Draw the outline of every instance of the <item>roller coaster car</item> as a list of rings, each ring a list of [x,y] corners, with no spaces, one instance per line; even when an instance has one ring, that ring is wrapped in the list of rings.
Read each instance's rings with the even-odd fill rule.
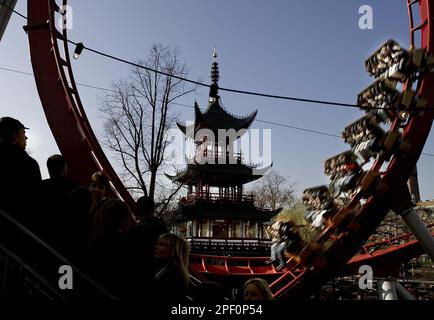
[[[367,163],[368,163],[371,158],[375,158],[377,154],[381,153],[381,138],[377,137],[375,137],[369,140],[365,141],[364,141],[354,147],[353,151],[357,159],[359,165],[362,166]]]
[[[379,79],[365,89],[359,94],[357,99],[357,103],[364,108],[376,108],[380,106],[388,107],[389,108],[393,108],[399,100],[401,93],[396,88],[397,82],[387,79]]]
[[[381,175],[379,172],[373,171],[368,171],[364,176],[361,181],[360,186],[361,190],[367,192],[371,192],[375,189],[378,184],[380,180]]]
[[[378,77],[385,72],[392,66],[397,63],[398,63],[409,56],[408,52],[399,45],[395,40],[391,39],[384,44],[373,54],[365,61],[365,66],[366,70],[369,74],[373,76]]]
[[[351,150],[344,152],[328,159],[324,163],[324,171],[326,175],[330,176],[330,180],[335,180],[351,174],[351,173],[355,173],[361,170],[360,166],[357,161],[357,158]],[[330,190],[332,197],[334,197],[334,191]]]
[[[372,139],[374,137],[380,137],[380,138],[384,135],[384,131],[380,127],[378,123],[375,119],[371,114],[368,114],[348,125],[341,134],[347,144],[348,142],[352,147],[359,143],[365,141]]]
[[[401,133],[398,133],[400,132],[393,130],[395,131],[389,131],[384,138],[382,142],[382,156],[388,158],[389,154],[393,153],[394,150],[396,146],[399,141],[400,136],[401,138]]]
[[[374,117],[376,120],[376,121],[384,123],[391,122],[392,122],[395,117],[397,116],[397,112],[396,112],[389,108],[388,109],[385,103],[381,106],[380,105],[380,109],[369,111],[368,111],[370,115]]]
[[[297,257],[298,261],[298,264],[303,266],[306,267],[310,265],[313,261],[321,255],[323,246],[320,244],[315,242],[311,242],[306,244]]]
[[[343,208],[337,212],[334,216],[327,220],[326,224],[329,228],[334,229],[336,229],[342,225],[345,220],[347,220],[351,218],[354,211],[354,209],[350,208]]]
[[[342,193],[350,193],[355,190],[361,177],[363,176],[363,172],[361,171],[357,171],[359,172],[352,173],[348,175],[339,177],[340,178],[333,179],[330,184],[330,189],[334,197],[338,196]]]
[[[353,220],[346,226],[346,230],[353,232],[356,232],[361,226],[359,221]]]
[[[428,53],[425,49],[420,48],[418,49],[414,49],[410,50],[411,59],[411,63],[420,71],[424,71],[426,70],[431,71],[434,66],[434,56]]]
[[[368,73],[376,78],[386,78],[404,82],[418,72],[422,72],[431,68],[434,64],[434,57],[428,53],[426,49],[416,49],[413,47],[408,51],[404,49],[394,40],[389,40],[369,58],[365,62],[365,66]]]

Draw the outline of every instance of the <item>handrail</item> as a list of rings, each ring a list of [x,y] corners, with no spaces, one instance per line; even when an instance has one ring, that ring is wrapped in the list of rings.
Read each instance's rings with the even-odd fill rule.
[[[56,294],[60,299],[65,300],[66,300],[66,297],[59,293],[59,291],[46,281],[42,275],[41,275],[34,269],[23,261],[15,254],[10,250],[0,243],[0,251],[3,251],[7,256],[11,258],[17,263],[25,270],[37,278],[39,282],[43,283],[45,287],[49,288],[52,292]]]
[[[255,274],[250,265],[251,262],[264,262],[264,265],[259,266],[265,266],[265,261],[269,259],[269,257],[258,257],[224,256],[201,254],[190,254],[191,260],[199,260],[205,273],[209,273],[208,266],[213,264],[207,263],[206,260],[219,260],[225,262],[226,271],[232,274],[241,274],[245,275],[247,273],[239,272],[229,272],[228,268],[228,262],[235,261],[244,263],[242,267],[248,267],[251,274],[254,276]],[[355,255],[347,264],[356,263],[361,262],[357,259],[367,259],[366,256],[378,256],[375,252],[382,250],[376,247],[389,244],[388,249],[396,247],[394,250],[399,250],[406,246],[414,244],[418,239],[413,239],[410,241],[397,245],[392,244],[394,241],[403,239],[407,240],[411,239],[413,235],[410,233],[406,233],[401,235],[375,243],[370,244],[363,247],[375,247],[376,251],[369,253],[366,249],[364,254]],[[288,278],[290,275],[294,280],[298,276],[289,271],[284,272],[282,271],[277,271],[270,266],[270,270],[275,271],[269,274],[282,275],[279,279],[275,280],[272,285],[275,285],[281,282],[284,278]],[[428,229],[434,227],[434,223],[432,223],[427,225]],[[383,250],[381,254],[385,253]]]
[[[74,273],[78,275],[94,288],[98,290],[102,294],[108,298],[113,299],[117,299],[117,298],[101,286],[95,282],[88,276],[82,272],[76,266],[45,242],[24,226],[19,222],[4,211],[0,209],[0,216],[6,220],[10,223],[20,232],[21,232],[35,243],[41,246],[45,250],[51,254],[57,259],[61,261],[63,264],[68,265],[74,270]],[[38,275],[34,274],[38,279],[39,281],[44,282],[44,279],[40,279]],[[24,262],[17,261],[20,265],[24,266]]]
[[[368,248],[380,246],[387,243],[391,243],[398,240],[413,238],[414,237],[413,233],[409,232],[410,233],[405,233],[405,234],[390,238],[386,239],[376,243],[371,243],[363,246],[362,249],[368,249]],[[434,227],[434,223],[432,223],[427,225],[427,228],[430,229]]]
[[[245,262],[252,261],[265,261],[270,258],[268,257],[236,257],[226,256],[210,255],[194,254],[190,254],[190,258],[194,258],[203,259],[201,258],[208,259],[220,260],[237,261],[247,261]]]
[[[253,203],[255,200],[253,195],[243,194],[245,195],[237,195],[231,196],[233,195],[224,196],[226,195],[221,195],[218,193],[205,193],[201,194],[197,193],[191,193],[187,195],[185,202],[187,203],[195,201],[199,201],[222,202],[229,201],[237,203]]]

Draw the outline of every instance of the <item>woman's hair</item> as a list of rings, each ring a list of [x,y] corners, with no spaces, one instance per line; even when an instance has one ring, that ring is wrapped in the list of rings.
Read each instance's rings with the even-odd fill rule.
[[[182,277],[184,281],[185,286],[188,287],[189,281],[189,273],[188,269],[189,261],[189,249],[186,241],[180,237],[174,234],[170,233],[165,233],[159,237],[159,240],[166,240],[170,248],[171,258],[171,262]]]
[[[107,190],[109,187],[110,183],[109,178],[105,175],[103,171],[98,171],[94,173],[93,173],[91,177],[91,183],[96,183],[102,187],[105,187]]]
[[[245,291],[248,285],[251,284],[255,286],[259,291],[264,300],[271,300],[273,299],[271,290],[270,289],[268,284],[264,279],[260,278],[251,278],[245,282],[243,287],[243,291]]]
[[[118,199],[109,199],[105,200],[101,207],[98,209],[93,218],[93,230],[94,228],[92,239],[107,234],[119,233],[124,234],[130,229],[134,222],[132,215],[127,205],[122,201]]]

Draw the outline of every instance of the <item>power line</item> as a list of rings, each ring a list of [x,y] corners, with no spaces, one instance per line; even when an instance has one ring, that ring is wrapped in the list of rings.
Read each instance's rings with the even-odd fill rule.
[[[364,109],[382,109],[381,107],[361,106],[362,105],[315,99],[294,97],[281,95],[277,95],[257,92],[242,90],[219,87],[219,90],[229,92],[263,97],[277,99],[301,102],[305,103],[318,104],[337,107],[346,107]],[[123,63],[142,69],[160,74],[193,84],[204,87],[210,88],[210,85],[204,83],[161,71],[150,68],[137,63],[132,62],[92,48],[83,45],[83,49],[104,57]],[[4,6],[21,17],[29,21],[27,17],[6,5]],[[77,46],[77,42],[67,39],[66,40],[67,42]],[[420,108],[423,110],[434,110],[434,108]]]
[[[337,138],[341,138],[341,136],[321,131],[304,128],[290,125],[266,120],[256,119],[257,122],[259,122],[273,125],[291,129],[321,135],[329,137]],[[77,85],[80,86],[98,90],[108,92],[112,92],[116,93],[116,91],[114,90],[101,87],[77,82]],[[1,70],[34,77],[34,74],[27,72],[17,70],[3,67],[0,67],[0,71]],[[187,108],[194,109],[192,106],[180,103],[172,102],[172,104]],[[421,154],[430,157],[434,157],[434,154],[426,153]]]
[[[5,3],[7,1],[5,0],[4,1],[3,0],[1,4],[0,2],[0,6],[4,6],[6,8],[10,11],[25,19],[26,20],[28,20],[28,18],[24,15],[15,10],[9,6]]]
[[[256,122],[258,122],[275,125],[278,126],[296,130],[322,135],[330,137],[341,138],[339,135],[337,135],[320,131],[308,129],[300,127],[270,121],[258,119],[255,119]],[[194,107],[187,105],[174,102],[172,104],[187,108],[194,109]]]

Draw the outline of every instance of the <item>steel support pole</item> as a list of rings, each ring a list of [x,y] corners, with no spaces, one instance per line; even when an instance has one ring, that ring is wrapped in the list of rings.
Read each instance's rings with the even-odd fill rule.
[[[434,263],[434,238],[432,234],[420,217],[418,213],[413,209],[415,208],[411,208],[401,214],[404,221],[414,235],[418,239],[419,243],[424,250]]]
[[[403,218],[404,221],[410,230],[418,240],[420,245],[434,263],[434,238],[430,230],[426,226],[419,215],[414,209],[414,204],[412,203],[410,194],[407,186],[405,185],[400,188],[396,195],[397,202],[393,205],[392,209]]]
[[[402,285],[398,282],[397,281],[395,285],[397,293],[399,298],[403,300],[415,300],[415,299]]]
[[[15,9],[14,8],[16,4],[17,0],[5,0],[4,5],[0,4],[0,42],[1,40],[6,28],[9,21],[12,13],[11,9]],[[4,0],[0,0],[1,4]]]
[[[389,280],[377,280],[377,287],[379,298],[379,300],[398,300],[398,295],[397,293],[395,280],[387,279]]]

